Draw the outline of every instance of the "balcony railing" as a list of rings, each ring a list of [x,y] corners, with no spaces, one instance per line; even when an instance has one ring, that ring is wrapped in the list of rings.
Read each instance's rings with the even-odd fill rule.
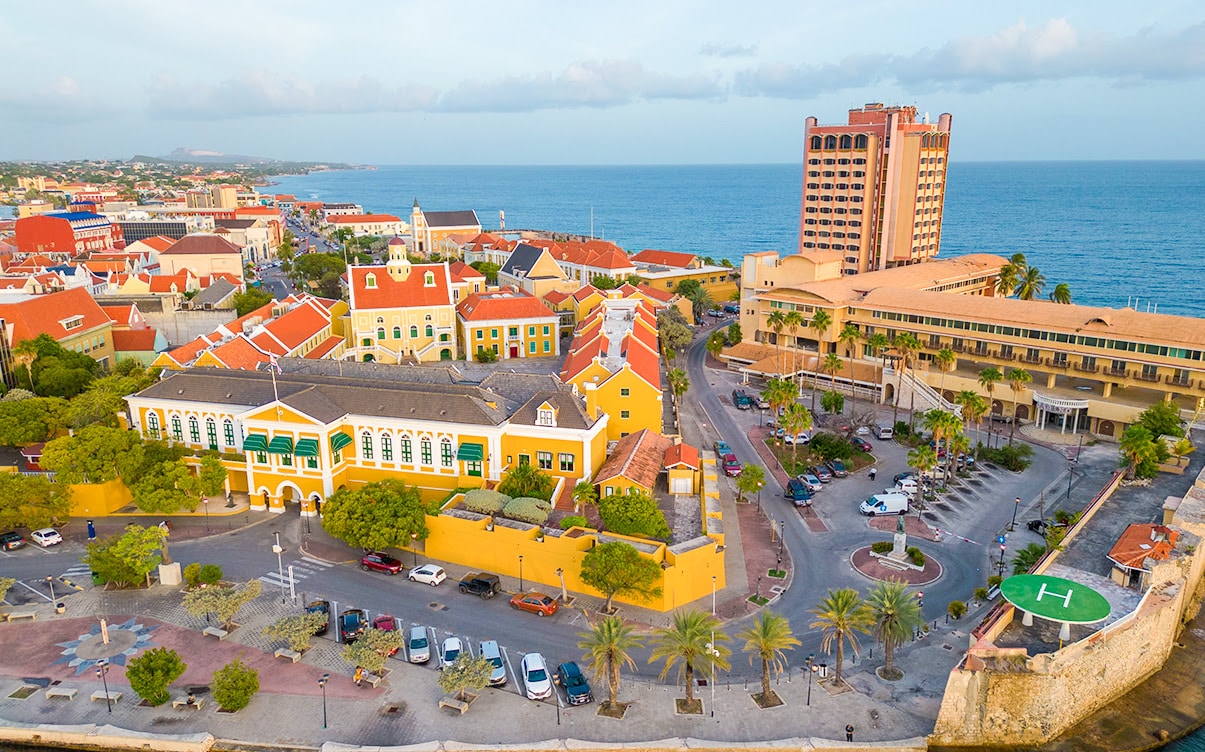
[[[950,349],[956,353],[964,353],[968,351],[968,348],[963,344],[951,344]]]
[[[1100,372],[1099,366],[1095,365],[1086,365],[1082,363],[1076,363],[1073,367],[1076,371],[1095,374]]]
[[[1194,384],[1193,380],[1185,376],[1178,377],[1169,375],[1165,377],[1165,382],[1169,385],[1191,388]]]
[[[1138,371],[1133,374],[1139,380],[1150,382],[1159,382],[1159,377],[1157,373],[1152,373],[1150,374]]]
[[[1127,378],[1131,375],[1129,371],[1123,368],[1119,369],[1114,368],[1110,368],[1106,371],[1106,375],[1117,378]]]
[[[1042,363],[1042,358],[1038,356],[1025,355],[1025,356],[1020,357],[1021,362],[1037,365]]]
[[[1065,360],[1059,361],[1052,358],[1048,358],[1044,361],[1047,366],[1056,368],[1065,369],[1069,368],[1069,363]]]

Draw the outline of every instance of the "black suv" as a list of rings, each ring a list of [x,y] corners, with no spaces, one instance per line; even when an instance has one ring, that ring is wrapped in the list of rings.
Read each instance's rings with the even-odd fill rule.
[[[19,534],[13,531],[0,534],[0,548],[7,551],[21,548],[26,545],[25,539]]]
[[[555,680],[558,685],[564,688],[568,702],[572,705],[578,705],[590,703],[593,699],[590,686],[575,662],[567,662],[559,665],[554,675]]]
[[[498,576],[487,573],[468,573],[458,582],[458,589],[461,593],[477,595],[483,599],[492,597],[502,590]]]
[[[351,644],[364,633],[367,627],[367,616],[365,611],[361,609],[350,609],[341,613],[340,620],[340,630],[343,641],[347,644]]]

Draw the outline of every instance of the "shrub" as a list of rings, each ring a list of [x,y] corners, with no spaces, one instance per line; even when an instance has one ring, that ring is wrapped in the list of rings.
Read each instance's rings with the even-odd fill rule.
[[[913,546],[906,549],[906,554],[914,565],[923,567],[925,563],[925,555],[916,547]]]
[[[502,511],[503,516],[519,521],[542,525],[547,519],[551,511],[551,505],[548,501],[531,497],[519,497],[508,502]]]
[[[988,588],[984,587],[979,587],[974,590],[974,599],[979,602],[984,602],[988,600]]]
[[[1033,448],[1027,444],[1018,443],[1011,446],[1005,446],[994,448],[981,447],[980,454],[983,459],[993,462],[1011,471],[1018,472],[1025,470],[1031,463],[1030,458],[1033,454]]]
[[[882,554],[890,552],[893,547],[893,543],[888,541],[879,541],[873,543],[871,547],[872,552]]]
[[[242,663],[238,657],[233,661],[214,673],[212,683],[213,698],[222,710],[235,711],[245,708],[259,689],[258,672]]]
[[[474,356],[475,360],[480,363],[493,363],[497,361],[498,356],[491,349],[479,348]]]
[[[464,507],[470,511],[481,514],[490,515],[500,514],[504,508],[512,499],[508,496],[493,490],[483,489],[474,489],[466,493],[463,502]]]
[[[993,575],[988,578],[987,582],[989,588],[995,588],[999,587],[1002,582],[1002,577],[998,575]]]
[[[809,445],[811,453],[825,460],[838,459],[846,460],[853,456],[855,450],[848,441],[831,433],[821,432],[813,436]]]
[[[603,498],[599,504],[599,514],[607,530],[622,535],[642,535],[654,538],[668,538],[670,534],[669,526],[655,499],[641,491],[628,494],[617,494]]]
[[[263,634],[274,639],[285,641],[290,649],[302,653],[310,647],[310,640],[321,628],[327,624],[327,615],[319,612],[305,612],[300,614],[293,614],[282,617],[272,624],[262,630]]]
[[[214,564],[204,564],[199,571],[199,582],[208,586],[216,584],[222,580],[223,572],[222,568],[218,565]]]
[[[574,515],[570,516],[567,516],[560,521],[560,528],[563,530],[567,530],[573,527],[588,527],[588,519],[583,516]]]
[[[176,651],[161,647],[149,650],[139,657],[131,659],[126,669],[126,677],[133,691],[152,706],[159,706],[171,699],[167,687],[184,673],[187,666]]]
[[[958,619],[967,612],[967,607],[965,603],[956,599],[948,604],[947,610],[951,617],[955,619]]]
[[[196,561],[185,566],[182,571],[182,575],[186,585],[190,589],[196,587],[200,584],[200,575],[201,565]]]
[[[911,427],[906,421],[895,421],[893,435],[898,438],[906,438],[910,436],[911,432]]]

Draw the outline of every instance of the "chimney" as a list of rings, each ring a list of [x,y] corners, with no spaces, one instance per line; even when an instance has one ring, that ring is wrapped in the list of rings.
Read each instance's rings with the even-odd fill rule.
[[[583,383],[583,389],[585,397],[585,406],[587,414],[593,419],[597,420],[601,414],[597,398],[597,384],[590,382]]]

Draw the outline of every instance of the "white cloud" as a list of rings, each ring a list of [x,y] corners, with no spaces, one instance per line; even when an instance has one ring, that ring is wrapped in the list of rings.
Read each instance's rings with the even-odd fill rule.
[[[744,57],[755,57],[758,51],[758,46],[755,44],[747,45],[716,43],[718,42],[710,42],[703,44],[700,48],[699,53],[704,56],[721,58]]]
[[[105,92],[91,91],[80,85],[75,78],[63,75],[40,89],[28,92],[0,91],[0,117],[13,122],[54,123],[67,124],[89,122],[109,118],[119,112],[110,99],[99,96]]]

